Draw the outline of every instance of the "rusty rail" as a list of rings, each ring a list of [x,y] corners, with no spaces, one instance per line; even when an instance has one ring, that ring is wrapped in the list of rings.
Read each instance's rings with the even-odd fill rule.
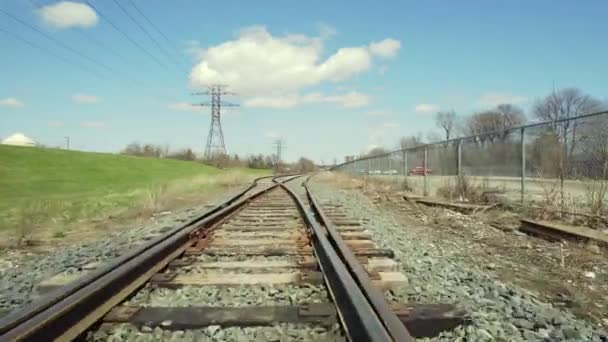
[[[343,242],[339,236],[326,235],[328,221],[318,221],[313,214],[296,194],[284,184],[280,185],[292,196],[310,229],[314,252],[317,258],[326,283],[333,298],[341,321],[346,334],[351,341],[410,341],[414,340],[393,311],[389,307],[381,293],[374,289],[367,275],[350,250]],[[341,241],[344,248],[346,248],[354,260],[344,257],[344,251],[337,247],[336,240]],[[320,212],[316,202],[311,201],[311,206],[316,213]],[[352,270],[362,270],[363,276]],[[382,297],[379,301],[378,296]]]
[[[383,293],[373,286],[366,271],[358,261],[355,255],[352,251],[346,244],[330,220],[326,216],[316,198],[313,196],[307,183],[308,179],[304,183],[307,197],[311,204],[311,207],[315,213],[320,223],[325,226],[327,237],[341,259],[344,263],[363,292],[376,313],[390,335],[396,341],[413,341],[413,338],[386,300]]]

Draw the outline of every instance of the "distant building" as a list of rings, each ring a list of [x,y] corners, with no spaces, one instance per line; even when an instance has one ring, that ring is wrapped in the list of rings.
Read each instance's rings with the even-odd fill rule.
[[[355,156],[353,155],[348,155],[350,156],[345,156],[345,162],[349,162],[354,160],[355,158]]]
[[[30,138],[21,133],[16,133],[12,135],[3,140],[2,140],[1,144],[6,145],[21,146],[34,147],[36,144],[36,142]]]

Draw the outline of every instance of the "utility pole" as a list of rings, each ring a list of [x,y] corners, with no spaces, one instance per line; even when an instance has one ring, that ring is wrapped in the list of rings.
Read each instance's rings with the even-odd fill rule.
[[[70,137],[68,136],[63,137],[65,138],[66,142],[66,150],[70,150]]]
[[[275,169],[275,173],[279,173],[281,169],[280,164],[281,166],[281,160],[282,150],[284,147],[283,140],[281,139],[277,139],[273,144],[276,148],[276,154]]]
[[[211,103],[199,103],[193,105],[200,106],[206,106],[211,107],[211,121],[204,153],[204,157],[207,161],[211,159],[216,155],[227,155],[221,123],[221,106],[227,107],[238,106],[238,104],[226,103],[221,100],[222,95],[233,95],[236,93],[225,91],[226,85],[215,84],[208,86],[208,90],[204,92],[193,93],[193,95],[210,95],[211,99]]]

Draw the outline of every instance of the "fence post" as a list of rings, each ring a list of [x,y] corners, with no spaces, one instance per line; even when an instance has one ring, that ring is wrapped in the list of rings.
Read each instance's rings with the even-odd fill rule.
[[[367,169],[366,171],[368,172],[366,172],[368,176],[370,174],[371,164],[371,160],[369,157],[367,160]]]
[[[457,174],[459,178],[462,177],[462,139],[460,139],[458,140],[457,151]]]
[[[427,172],[427,149],[428,149],[426,145],[424,148],[423,167],[424,188],[423,193],[424,196],[428,196],[428,191]]]
[[[401,151],[402,155],[402,172],[403,176],[406,176],[407,164],[407,152],[403,150]]]
[[[520,200],[523,205],[524,199],[525,189],[525,185],[526,163],[526,159],[525,138],[525,129],[523,126],[521,129],[520,135],[521,134],[520,140],[521,144],[521,179]]]

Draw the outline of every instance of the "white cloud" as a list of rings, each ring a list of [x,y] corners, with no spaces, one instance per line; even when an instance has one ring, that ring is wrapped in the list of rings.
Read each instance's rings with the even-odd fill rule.
[[[393,111],[387,110],[370,110],[372,111],[368,111],[367,114],[369,116],[386,116],[393,115],[394,113]]]
[[[373,53],[367,46],[342,47],[325,59],[322,57],[324,39],[336,33],[334,28],[321,26],[321,37],[314,37],[298,34],[292,34],[281,36],[273,36],[262,26],[253,26],[241,30],[234,39],[202,50],[194,41],[189,44],[202,56],[190,73],[190,82],[193,87],[200,88],[216,83],[229,85],[231,90],[250,98],[244,101],[246,106],[257,107],[288,108],[308,102],[325,102],[336,103],[346,106],[360,106],[369,102],[369,97],[354,93],[333,96],[325,95],[316,101],[307,101],[311,95],[300,95],[303,89],[327,82],[339,82],[371,69]]]
[[[0,105],[1,107],[18,108],[24,107],[25,104],[21,101],[15,98],[10,97],[8,98],[0,99]]]
[[[369,144],[366,148],[366,153],[372,151],[373,149],[383,147],[382,145],[378,144],[377,144],[371,143],[373,144]]]
[[[95,11],[89,6],[82,3],[67,1],[61,1],[54,4],[41,7],[37,12],[44,22],[54,27],[64,29],[74,27],[91,27],[97,24],[98,20],[98,17]]]
[[[338,33],[337,32],[336,28],[328,24],[324,23],[318,23],[317,25],[321,38],[329,38],[336,35]]]
[[[493,107],[502,104],[520,104],[528,101],[528,98],[521,96],[515,95],[511,93],[507,92],[487,92],[483,93],[477,103],[482,106]]]
[[[222,107],[221,112],[221,114],[224,118],[228,117],[233,118],[240,117],[241,113],[241,111],[237,109],[235,108],[237,107]],[[210,112],[210,108],[204,109],[206,108],[200,108],[204,111]]]
[[[200,112],[204,111],[202,106],[197,106],[190,103],[182,102],[177,102],[179,103],[168,104],[167,108],[174,111],[185,111],[196,112]]]
[[[103,128],[107,127],[107,124],[105,122],[97,121],[89,121],[85,122],[82,122],[81,125],[82,127],[91,128]]]
[[[417,113],[424,114],[434,113],[438,111],[440,108],[438,105],[434,104],[419,104],[415,106],[415,110]]]
[[[244,101],[243,105],[246,107],[257,108],[273,108],[280,109],[291,108],[295,106],[299,103],[299,98],[295,95],[284,95],[286,96],[264,97],[253,97],[248,99]]]
[[[354,91],[339,95],[323,95],[319,93],[314,93],[308,94],[303,97],[302,102],[307,103],[334,103],[339,105],[343,107],[362,107],[367,105],[371,102],[371,98],[368,95]]]
[[[90,104],[97,103],[101,101],[102,100],[98,97],[93,95],[78,93],[72,95],[72,100],[77,103]]]
[[[176,103],[168,104],[166,108],[173,111],[181,111],[195,113],[210,113],[210,107],[201,106],[185,102],[178,102]],[[223,107],[221,113],[223,117],[239,117],[241,113],[238,109],[235,109],[231,107]]]
[[[369,45],[369,49],[371,53],[377,56],[385,58],[394,58],[400,50],[401,46],[400,41],[390,38],[388,38],[378,42],[373,42]]]
[[[279,109],[292,108],[300,104],[329,103],[335,104],[344,107],[362,107],[367,105],[371,102],[371,98],[368,95],[353,91],[348,93],[336,95],[325,95],[321,93],[311,93],[304,95],[292,94],[272,96],[258,96],[249,98],[244,103],[244,107],[261,108],[275,108]]]

